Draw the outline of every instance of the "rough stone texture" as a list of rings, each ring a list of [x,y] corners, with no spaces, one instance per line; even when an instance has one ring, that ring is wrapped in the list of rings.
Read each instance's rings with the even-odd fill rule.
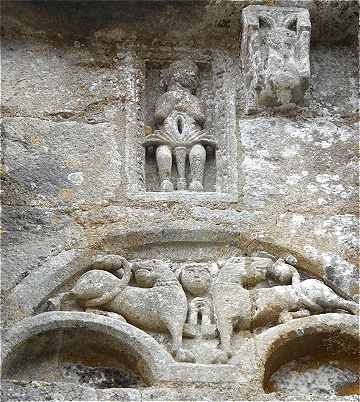
[[[249,114],[263,107],[272,107],[282,111],[293,109],[297,104],[302,105],[305,93],[309,86],[310,72],[309,49],[310,45],[311,27],[309,11],[303,8],[271,7],[257,5],[244,8],[242,15],[243,29],[242,37],[241,54],[244,82],[248,91],[246,98],[246,109]]]
[[[61,400],[71,400],[90,401],[97,400],[97,395],[95,390],[91,388],[82,386],[74,386],[74,384],[58,383],[50,383],[33,381],[29,382],[13,381],[15,382],[2,382],[2,401],[38,401]]]
[[[238,388],[221,387],[204,389],[202,388],[183,387],[173,388],[159,387],[140,390],[125,388],[112,388],[104,390],[96,390],[82,386],[77,387],[55,383],[34,382],[30,383],[15,381],[6,381],[3,386],[4,401],[29,401],[29,397],[33,400],[61,400],[75,400],[96,401],[171,401],[213,401],[244,400],[244,393]],[[275,401],[283,399],[285,394],[281,393],[265,394],[255,394],[254,393],[245,394],[246,400],[261,401]],[[286,400],[295,401],[306,400],[313,401],[319,401],[319,396],[315,395],[297,393]],[[354,402],[358,399],[350,396],[337,397],[330,395],[325,399],[340,402],[347,401]]]
[[[90,268],[97,253],[124,255],[129,260],[158,258],[175,264],[220,262],[232,257],[262,253],[285,259],[290,254],[297,259],[296,267],[307,275],[318,277],[344,298],[356,300],[359,294],[358,247],[358,5],[356,1],[314,0],[265,0],[185,2],[81,1],[65,2],[47,1],[2,1],[2,157],[1,171],[3,203],[2,220],[2,296],[6,333],[21,324],[20,320],[46,310],[48,299],[70,290],[82,273]],[[184,56],[190,57],[203,69],[213,64],[214,94],[204,96],[206,111],[212,110],[215,134],[225,131],[221,164],[215,167],[224,179],[212,196],[144,197],[142,157],[146,108],[139,96],[145,85],[144,68],[159,69]],[[243,8],[251,4],[307,8],[311,21],[310,86],[302,105],[289,112],[261,111],[254,115],[246,115],[246,94],[239,56],[242,30],[241,15]],[[3,400],[319,400],[319,395],[284,391],[264,394],[260,383],[253,383],[241,374],[242,370],[259,374],[256,363],[243,359],[245,353],[232,359],[243,365],[234,373],[223,367],[216,370],[182,363],[162,373],[167,376],[165,383],[144,388],[101,389],[53,380],[48,382],[8,381],[3,388]],[[41,358],[41,345],[48,348],[52,338],[45,334],[38,346],[30,340],[30,348],[39,352],[33,363],[45,377],[54,363],[45,353]],[[354,396],[329,396],[325,399],[356,400]],[[155,349],[159,343],[141,331]],[[218,385],[225,377],[233,380],[234,384]],[[97,367],[100,352],[88,366]],[[69,335],[61,338],[71,350]],[[91,320],[115,320],[95,315]],[[190,378],[190,384],[183,385],[179,378]],[[343,340],[335,338],[335,350]],[[294,333],[300,329],[295,319]],[[315,320],[320,329],[327,327]],[[243,350],[256,347],[249,343]],[[214,106],[211,99],[222,101]],[[315,317],[304,317],[305,323]],[[78,331],[70,333],[77,339]]]

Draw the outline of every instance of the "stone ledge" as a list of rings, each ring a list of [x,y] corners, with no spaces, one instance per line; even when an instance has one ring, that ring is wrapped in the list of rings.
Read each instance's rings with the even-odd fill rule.
[[[155,192],[133,193],[128,193],[127,195],[130,200],[143,201],[205,201],[223,202],[234,203],[238,202],[238,195],[234,193],[199,192],[173,191],[175,192]]]

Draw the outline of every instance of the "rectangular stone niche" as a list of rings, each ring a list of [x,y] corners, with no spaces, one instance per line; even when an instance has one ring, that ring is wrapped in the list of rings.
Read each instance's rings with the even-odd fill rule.
[[[166,91],[161,85],[163,71],[174,61],[181,59],[182,54],[163,55],[160,50],[155,57],[150,55],[139,57],[135,52],[128,52],[126,63],[127,101],[126,112],[126,139],[125,143],[127,190],[128,197],[132,199],[149,200],[207,200],[236,202],[238,198],[238,148],[236,131],[235,84],[234,74],[232,73],[233,63],[231,58],[222,52],[218,51],[199,53],[195,57],[191,56],[199,68],[199,84],[195,94],[200,100],[206,116],[205,129],[214,136],[218,144],[218,150],[208,153],[205,168],[203,192],[180,191],[164,192],[160,191],[160,184],[154,152],[150,147],[145,150],[142,144],[146,134],[152,133],[155,128],[154,114],[156,99]],[[173,177],[176,177],[176,169],[173,164]]]

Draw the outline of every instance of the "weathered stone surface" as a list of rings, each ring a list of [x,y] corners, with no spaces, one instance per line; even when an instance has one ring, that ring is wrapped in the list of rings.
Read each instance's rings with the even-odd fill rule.
[[[5,184],[4,188],[5,196],[4,202],[9,205],[26,205],[48,207],[91,204],[114,197],[121,184],[124,167],[121,160],[120,146],[115,129],[109,123],[101,123],[94,125],[85,124],[74,121],[70,122],[55,122],[34,118],[19,118],[4,119],[4,137],[3,166],[5,177]]]
[[[78,41],[74,41],[68,46],[55,48],[49,44],[34,41],[30,41],[25,45],[22,41],[13,40],[2,45],[3,59],[2,69],[8,78],[3,85],[4,95],[2,99],[2,105],[5,116],[24,118],[38,118],[46,120],[57,122],[77,121],[94,125],[108,122],[110,116],[122,101],[125,94],[122,80],[115,71],[102,67],[103,58],[87,47]],[[30,145],[40,149],[50,144],[40,142],[45,140],[35,128],[35,133],[28,132]],[[89,69],[90,64],[96,67]]]
[[[251,113],[265,107],[271,107],[278,110],[287,111],[303,104],[305,92],[309,88],[310,76],[310,63],[309,56],[311,29],[310,16],[308,10],[299,7],[295,8],[259,6],[247,6],[242,13],[243,31],[242,36],[241,53],[243,76],[247,90],[246,101],[246,112]]]
[[[91,388],[78,385],[62,383],[50,383],[33,381],[29,382],[21,381],[9,381],[7,382],[2,382],[2,388],[1,392],[3,401],[58,401],[67,400],[92,401],[97,400],[96,391]]]
[[[343,125],[338,125],[323,118],[300,121],[293,121],[287,118],[255,118],[240,121],[240,128],[242,143],[245,149],[245,155],[241,166],[244,178],[244,203],[246,208],[268,208],[275,205],[277,210],[301,213],[302,210],[308,213],[312,210],[319,212],[326,212],[333,209],[347,213],[355,213],[357,200],[356,150],[358,146],[354,143],[356,136],[356,129]]]
[[[111,388],[109,389],[97,390],[98,401],[142,401],[142,395],[140,390],[127,388]]]
[[[2,215],[2,259],[3,263],[2,274],[2,290],[8,291],[18,284],[39,267],[53,259],[66,250],[74,247],[80,239],[83,232],[81,227],[72,220],[62,209],[21,206],[3,206]],[[29,249],[33,249],[33,252],[29,253]]]
[[[358,250],[358,4],[354,0],[246,0],[242,1],[162,2],[2,1],[2,135],[3,155],[1,169],[3,208],[2,242],[3,250],[2,288],[5,368],[11,367],[3,389],[3,400],[320,400],[356,400],[355,367],[346,365],[346,358],[356,364],[355,356],[358,318],[343,311],[355,312],[359,289]],[[240,45],[245,36],[240,17],[246,7],[265,6],[282,16],[285,7],[309,10],[311,25],[309,89],[292,110],[257,110],[253,116],[246,113],[247,89],[241,68]],[[205,116],[198,128],[205,128],[218,144],[217,153],[205,163],[204,192],[159,192],[157,166],[141,144],[153,132],[156,99],[166,92],[161,75],[177,59],[195,62],[199,71],[199,85],[194,96],[199,99]],[[179,330],[176,336],[177,360],[190,360],[184,351],[192,354],[197,363],[175,361],[171,356],[172,332],[161,322],[162,331],[150,331],[146,324],[159,323],[162,312],[182,330],[182,344],[179,350]],[[292,358],[307,359],[319,368],[291,375]],[[346,370],[330,371],[328,357],[335,356]],[[270,260],[264,269],[252,269],[251,261]],[[278,379],[274,389],[262,390],[271,375]],[[125,295],[135,295],[130,312],[124,307]],[[346,381],[343,392],[325,379]],[[66,298],[73,288],[82,299],[81,303]],[[121,255],[132,264],[131,274],[119,261]],[[117,294],[107,305],[100,302],[115,290]],[[325,354],[327,361],[319,360],[317,352]],[[191,182],[191,172],[185,169],[185,177]],[[239,322],[227,322],[228,315]],[[321,375],[321,387],[314,387]],[[234,256],[238,262],[230,269]],[[157,260],[155,265],[144,260]]]
[[[297,393],[290,395],[279,392],[269,394],[257,393],[253,392],[245,393],[243,389],[239,387],[222,387],[202,388],[182,387],[180,386],[176,388],[157,387],[141,390],[137,390],[126,388],[115,388],[103,390],[97,390],[95,395],[94,389],[82,386],[78,386],[75,390],[72,384],[71,387],[72,393],[69,385],[53,383],[35,382],[30,383],[10,381],[8,382],[3,382],[3,391],[4,401],[28,401],[29,397],[36,401],[56,400],[117,401],[148,401],[152,400],[159,401],[218,401],[241,400],[246,396],[246,400],[261,401],[276,401],[285,399],[291,401],[319,401],[320,394],[315,393],[309,394]],[[343,402],[343,401],[356,402],[357,398],[353,396],[342,396],[326,395],[327,400]]]

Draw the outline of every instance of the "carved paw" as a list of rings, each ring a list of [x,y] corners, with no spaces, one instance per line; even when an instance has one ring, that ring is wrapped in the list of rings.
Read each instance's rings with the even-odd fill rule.
[[[161,191],[168,192],[174,191],[174,187],[171,181],[167,180],[163,180],[165,181],[162,181],[161,186]]]
[[[285,323],[292,320],[293,318],[293,317],[291,313],[287,311],[283,311],[280,315],[278,321],[280,324]]]
[[[51,298],[47,300],[46,311],[60,311],[61,309],[61,300],[58,298]]]
[[[187,184],[185,179],[178,179],[177,182],[177,190],[182,191],[186,190]]]
[[[194,180],[190,183],[189,188],[190,191],[198,192],[203,191],[203,186],[201,182],[196,180]]]
[[[52,298],[48,299],[46,307],[47,311],[60,311],[62,308],[62,303],[64,300],[69,294],[68,292],[63,292],[65,293],[61,293],[56,296]]]
[[[217,350],[214,354],[213,358],[211,360],[211,364],[226,364],[228,361],[230,356],[225,351],[221,350]]]
[[[189,351],[181,348],[181,349],[178,350],[175,356],[175,359],[180,362],[184,362],[195,363],[196,360],[195,357],[192,352]]]

